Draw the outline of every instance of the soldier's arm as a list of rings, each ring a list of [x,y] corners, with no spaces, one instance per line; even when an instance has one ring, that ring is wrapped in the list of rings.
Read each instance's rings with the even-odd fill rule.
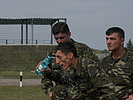
[[[51,69],[51,71],[47,73],[47,72],[44,71],[42,76],[41,85],[44,92],[44,93],[49,95],[49,93],[53,91],[53,87],[55,84],[60,82],[60,79],[61,75],[60,74],[61,70],[56,68],[57,69]]]
[[[90,78],[91,84],[92,82],[92,87],[89,89],[91,90],[89,94],[97,98],[98,98],[100,94],[100,90],[99,92],[98,89],[100,81],[98,76],[99,74],[99,62],[94,61],[96,60],[90,59],[87,58],[86,61],[87,59],[86,63],[87,65],[88,74]]]
[[[50,81],[49,77],[48,79],[44,73],[43,73],[41,81],[41,85],[42,89],[43,90],[45,94],[49,95],[50,93],[53,89],[53,83],[51,79]]]
[[[51,93],[53,89],[53,85],[56,83],[54,81],[59,78],[56,77],[60,77],[56,75],[58,75],[59,72],[60,74],[60,67],[58,66],[57,65],[53,59],[51,62],[50,60],[50,63],[48,67],[48,71],[49,69],[51,70],[47,72],[47,68],[46,70],[42,72],[42,76],[41,85],[44,92],[44,93],[49,95],[50,91]]]

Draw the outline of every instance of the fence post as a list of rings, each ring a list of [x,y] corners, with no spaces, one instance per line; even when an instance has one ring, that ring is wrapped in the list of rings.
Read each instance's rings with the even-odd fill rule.
[[[6,44],[8,44],[8,40],[6,40]]]
[[[22,87],[22,71],[20,71],[20,87]]]
[[[36,43],[37,45],[37,41],[36,39]]]

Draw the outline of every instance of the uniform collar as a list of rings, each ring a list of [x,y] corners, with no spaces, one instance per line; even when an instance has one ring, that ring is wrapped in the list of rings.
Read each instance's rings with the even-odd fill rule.
[[[112,60],[116,60],[120,59],[124,61],[126,61],[129,53],[127,49],[125,47],[125,51],[123,55],[119,58],[112,58],[112,53],[109,55]]]

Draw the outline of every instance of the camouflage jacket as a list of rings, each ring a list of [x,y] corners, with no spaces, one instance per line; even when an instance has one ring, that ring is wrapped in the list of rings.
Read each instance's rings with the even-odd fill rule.
[[[98,82],[97,77],[98,72],[97,67],[98,65],[96,64],[98,63],[93,60],[83,57],[79,57],[79,59],[76,68],[72,68],[70,65],[66,70],[61,70],[57,72],[58,71],[53,70],[45,76],[49,79],[55,82],[56,84],[53,88],[52,92],[53,94],[53,100],[98,100],[97,98],[98,96],[97,87],[96,87]]]
[[[125,52],[122,57],[118,59],[114,59],[112,58],[112,54],[111,54],[103,59],[101,63],[102,72],[101,73],[101,80],[100,84],[102,87],[103,88],[101,93],[102,93],[103,97],[102,95],[102,100],[125,100],[125,98],[129,96],[131,94],[133,94],[132,87],[133,89],[133,53],[129,51],[126,49],[125,48]]]
[[[75,41],[71,39],[75,46],[77,51],[78,56],[87,57],[87,58],[93,60],[91,61],[99,62],[99,60],[97,56],[93,53],[92,49],[85,45],[86,44],[75,42]],[[41,83],[42,88],[45,94],[49,94],[53,89],[54,81],[52,81],[48,78],[45,76],[45,72],[43,72]],[[61,72],[59,71],[61,70],[59,66],[57,65],[56,64],[53,60],[52,63],[48,66],[55,71],[59,72],[57,71]],[[50,51],[49,49],[50,53],[52,53],[50,52],[54,53],[54,49],[53,47]]]

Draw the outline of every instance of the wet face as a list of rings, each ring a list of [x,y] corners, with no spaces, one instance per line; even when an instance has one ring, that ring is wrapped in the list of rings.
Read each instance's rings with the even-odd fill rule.
[[[71,53],[66,54],[62,52],[59,50],[56,52],[56,63],[60,65],[62,67],[63,67],[64,70],[69,67],[72,63],[72,61],[70,57]]]
[[[63,42],[67,42],[70,41],[70,34],[60,33],[55,35],[54,36],[54,37],[56,41],[58,44]]]
[[[106,35],[106,40],[107,46],[109,51],[116,51],[120,49],[121,47],[121,45],[122,47],[124,43],[124,39],[122,37],[121,40],[118,34],[118,33],[112,33],[114,34]]]

